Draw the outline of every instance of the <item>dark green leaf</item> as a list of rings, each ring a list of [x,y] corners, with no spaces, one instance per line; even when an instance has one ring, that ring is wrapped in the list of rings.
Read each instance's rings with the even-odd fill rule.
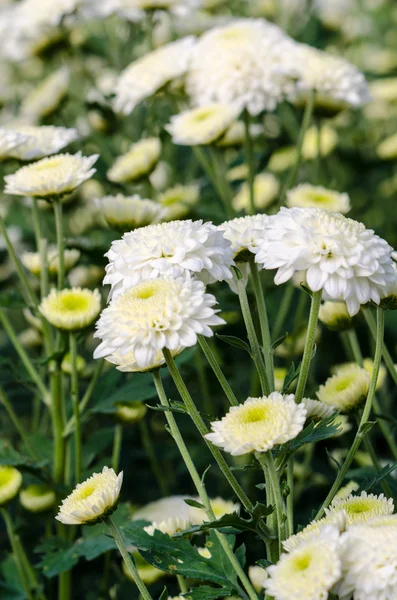
[[[295,379],[299,376],[300,368],[300,363],[296,369],[294,364],[293,361],[290,367],[284,380],[282,391],[284,393],[287,391]]]
[[[229,584],[226,584],[221,587],[211,587],[206,585],[194,587],[187,593],[183,596],[189,600],[214,600],[218,598],[222,598],[231,596],[235,587]]]
[[[240,349],[245,351],[250,355],[251,355],[251,351],[249,346],[246,342],[235,336],[224,335],[216,334],[216,338],[217,337],[222,341],[232,346]]]
[[[50,538],[36,548],[36,552],[44,552],[44,556],[38,565],[42,568],[43,573],[47,578],[51,578],[63,572],[70,570],[78,563],[79,557],[79,553],[75,544],[60,538]]]
[[[368,421],[364,423],[363,423],[360,428],[359,431],[360,434],[365,435],[376,425],[376,422],[374,421]]]
[[[283,445],[278,449],[277,454],[279,456],[294,452],[305,444],[314,443],[327,439],[334,436],[340,432],[339,425],[334,423],[335,413],[329,416],[316,423],[312,421],[302,430],[298,436],[289,442]]]
[[[289,332],[285,332],[284,334],[272,343],[271,347],[271,351],[274,352],[275,349],[285,341],[289,334],[287,333]]]
[[[8,290],[0,293],[0,307],[8,309],[22,309],[27,306],[21,293],[17,290]]]
[[[184,502],[189,506],[205,510],[205,508],[203,504],[195,500],[189,499],[185,499]]]

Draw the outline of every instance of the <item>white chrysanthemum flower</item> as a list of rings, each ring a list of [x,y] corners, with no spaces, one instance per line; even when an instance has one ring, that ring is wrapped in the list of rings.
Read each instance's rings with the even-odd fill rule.
[[[24,144],[26,140],[26,136],[13,130],[1,127],[0,130],[0,160],[3,160],[13,156],[14,153],[17,153],[18,149]]]
[[[241,110],[246,108],[251,114],[255,115],[266,109],[272,111],[291,89],[291,81],[296,72],[296,68],[288,58],[296,44],[278,27],[261,19],[238,19],[227,25],[213,28],[204,34],[193,49],[187,77],[187,91],[194,105],[204,106],[213,102],[240,106]]]
[[[322,402],[314,400],[307,398],[303,398],[302,403],[306,409],[306,419],[312,419],[318,421],[323,419],[333,414],[336,410],[331,406],[326,405]]]
[[[70,128],[50,126],[41,126],[37,127],[31,126],[21,126],[14,127],[10,130],[20,135],[25,136],[25,140],[14,149],[9,152],[9,156],[22,160],[31,160],[41,158],[58,152],[66,146],[80,138],[76,129]]]
[[[148,199],[143,199],[137,194],[128,197],[118,194],[115,196],[106,196],[98,200],[102,213],[109,227],[121,231],[128,231],[158,222],[164,217],[165,211],[159,203]]]
[[[114,512],[117,506],[123,479],[123,471],[117,475],[113,469],[104,466],[101,473],[95,473],[84,482],[78,484],[70,495],[64,500],[59,508],[59,512],[55,518],[64,524],[74,525],[87,524],[93,524],[102,520]]]
[[[125,154],[117,158],[107,173],[107,176],[110,181],[121,183],[139,179],[151,172],[157,163],[159,159],[161,151],[161,143],[159,138],[152,137],[143,139],[132,145],[129,151]]]
[[[232,248],[236,262],[248,260],[253,257],[252,255],[256,253],[260,244],[264,238],[270,220],[268,216],[264,214],[258,214],[256,215],[236,218],[225,222],[218,226],[218,229],[222,231],[225,239],[231,242]]]
[[[52,325],[57,328],[68,331],[77,331],[85,328],[92,324],[99,314],[101,307],[101,298],[98,290],[92,291],[88,289],[75,288],[58,291],[53,289],[47,297],[43,299],[39,307],[39,311],[47,320]]]
[[[286,552],[290,552],[295,549],[303,543],[310,541],[318,537],[324,529],[325,527],[334,526],[340,533],[346,530],[346,519],[343,510],[328,517],[325,517],[319,520],[314,520],[311,522],[299,532],[291,536],[282,542],[283,547]]]
[[[177,532],[188,528],[193,525],[197,525],[203,523],[203,510],[188,505],[184,500],[195,500],[192,496],[185,495],[167,497],[150,503],[135,512],[133,516],[133,520],[141,520],[150,521],[151,525],[145,528],[146,532],[152,535],[156,529],[168,534],[172,535]]]
[[[347,526],[355,525],[360,523],[364,523],[374,517],[390,515],[394,512],[394,504],[392,498],[386,498],[382,493],[378,496],[373,494],[368,494],[364,490],[360,495],[356,496],[352,494],[346,498],[335,498],[329,507],[325,509],[326,517],[331,518],[335,515],[343,511],[345,513],[346,523]]]
[[[199,185],[193,183],[188,185],[177,185],[164,191],[163,193],[158,196],[158,200],[164,209],[164,215],[162,218],[163,221],[179,220],[189,214],[193,206],[197,204],[200,198],[200,190]]]
[[[368,523],[351,527],[341,537],[342,580],[335,590],[342,600],[348,600],[354,596],[354,600],[394,600],[397,596],[397,524],[388,523],[384,526],[379,525],[373,526]]]
[[[255,209],[262,210],[268,207],[276,198],[280,189],[280,183],[274,175],[270,173],[260,173],[254,177],[254,201]],[[239,191],[233,199],[232,204],[235,211],[248,210],[250,206],[250,192],[248,183],[244,182]]]
[[[369,93],[364,75],[353,65],[341,57],[335,56],[304,44],[297,44],[292,59],[299,72],[299,77],[296,85],[298,94],[297,103],[305,102],[311,90],[316,91],[315,104],[323,108],[333,110],[340,110],[347,107],[358,107],[369,101]]]
[[[15,173],[4,178],[6,182],[5,193],[13,195],[32,196],[48,200],[61,197],[72,192],[80,185],[94,174],[96,169],[91,168],[100,155],[94,155],[87,157],[83,157],[79,151],[76,155],[65,154],[61,154],[53,156],[49,158],[45,158],[37,162],[21,168]]]
[[[26,269],[27,269],[35,276],[39,277],[42,270],[42,266],[39,252],[24,252],[21,256],[21,260]],[[47,268],[49,275],[54,277],[58,273],[59,267],[58,249],[52,246],[48,248],[47,257]],[[80,257],[80,251],[76,249],[64,249],[64,263],[65,271],[67,272],[73,268],[77,263]]]
[[[114,104],[114,111],[129,115],[142,100],[153,95],[171,81],[185,74],[195,41],[195,37],[186,37],[161,47],[151,52],[129,65],[121,74],[116,86],[116,96]]]
[[[109,259],[109,263],[106,268],[106,276],[103,283],[111,285],[110,297],[114,297],[145,279],[155,278],[161,275],[171,275],[177,277],[187,272],[196,275],[206,283],[210,283],[233,278],[230,268],[233,264],[233,252],[229,242],[223,238],[222,233],[212,223],[204,223],[200,220],[195,221],[187,220],[154,225],[138,229],[124,235],[122,239],[113,242],[109,251],[106,255]]]
[[[211,422],[212,432],[204,436],[215,445],[236,456],[252,452],[266,452],[278,444],[284,443],[296,437],[303,428],[306,417],[306,410],[303,404],[296,405],[293,394],[284,396],[277,392],[273,392],[268,397],[254,398],[248,398],[242,405],[231,407],[228,413],[219,421]]]
[[[162,350],[158,350],[155,354],[152,361],[143,367],[137,362],[133,350],[124,355],[121,351],[116,351],[110,355],[106,356],[105,359],[109,362],[116,365],[117,369],[122,372],[141,372],[152,371],[159,368],[165,364],[164,356]],[[185,348],[180,346],[171,352],[174,357],[181,353]]]
[[[66,67],[62,67],[50,75],[36,88],[31,92],[25,96],[20,109],[21,116],[28,118],[32,121],[36,121],[41,118],[50,114],[57,108],[67,92],[70,82],[70,70]]]
[[[5,504],[14,498],[17,494],[19,490],[22,483],[22,474],[16,468],[9,466],[4,466],[0,465],[0,506]]]
[[[347,372],[348,373],[350,372],[351,368],[357,366],[357,364],[353,362],[354,363],[344,363],[335,365],[331,367],[331,373],[334,375],[342,375]],[[376,392],[382,387],[387,375],[387,369],[382,363],[379,368],[378,376],[376,386]],[[372,377],[373,367],[373,359],[364,357],[362,367],[368,374],[370,379]]]
[[[296,146],[288,146],[283,148],[276,150],[272,153],[268,162],[267,168],[271,171],[277,173],[281,173],[291,168],[296,160]]]
[[[142,369],[152,367],[160,351],[167,347],[171,352],[179,351],[181,347],[191,347],[197,343],[197,333],[211,338],[213,334],[211,327],[226,323],[215,314],[219,311],[213,308],[217,301],[213,295],[205,293],[205,286],[201,281],[195,280],[187,275],[179,278],[164,277],[142,282],[113,299],[109,306],[103,311],[97,325],[95,336],[103,340],[95,350],[94,358],[111,357],[117,352],[122,356],[132,352],[137,365]]]
[[[319,320],[332,331],[338,331],[351,328],[354,322],[348,312],[345,302],[331,301],[326,301],[321,304],[319,312]]]
[[[263,568],[257,565],[253,565],[248,567],[248,575],[251,582],[256,592],[259,594],[262,590],[265,582],[268,577],[267,571]]]
[[[56,495],[54,491],[46,485],[38,484],[32,484],[20,492],[20,502],[23,507],[30,512],[35,513],[43,512],[52,508],[56,501]]]
[[[292,207],[315,207],[334,212],[345,214],[350,211],[350,199],[347,193],[342,193],[319,186],[315,186],[308,184],[301,184],[296,187],[287,193],[287,206]]]
[[[367,371],[356,364],[351,364],[340,372],[327,379],[326,383],[320,387],[316,395],[320,401],[343,412],[348,412],[354,409],[364,401],[368,393],[370,381],[369,375]]]
[[[217,141],[216,145],[225,148],[235,146],[239,146],[243,145],[245,140],[246,130],[244,122],[240,120],[241,121],[234,121],[226,131],[222,137]],[[251,123],[249,129],[251,139],[255,140],[262,136],[264,132],[264,127],[259,123]]]
[[[94,287],[103,279],[104,273],[104,269],[96,265],[82,265],[76,267],[69,272],[68,277],[69,282],[71,286],[75,288],[78,287]]]
[[[180,145],[191,145],[189,146],[211,144],[220,137],[237,117],[240,110],[229,104],[215,103],[188,110],[172,117],[170,123],[166,126],[166,130],[171,134],[174,143]]]
[[[330,526],[323,529],[321,533],[311,540],[304,542],[287,554],[282,554],[277,564],[270,566],[267,570],[269,577],[264,583],[265,591],[276,600],[324,600],[328,597],[328,593],[339,579],[342,571],[339,555],[339,530],[335,527]]]
[[[291,279],[294,273],[303,270],[309,287],[314,291],[323,290],[329,299],[344,300],[351,316],[357,313],[361,305],[373,300],[377,305],[385,294],[394,277],[391,255],[392,248],[381,238],[362,224],[337,213],[333,213],[314,208],[283,208],[272,218],[271,226],[256,256],[256,261],[268,269],[278,269],[275,279],[275,284],[281,284]]]

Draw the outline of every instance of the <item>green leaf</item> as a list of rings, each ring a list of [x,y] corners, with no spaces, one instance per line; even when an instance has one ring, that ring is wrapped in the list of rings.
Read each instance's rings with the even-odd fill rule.
[[[251,351],[249,346],[246,342],[235,336],[223,335],[217,333],[216,336],[218,338],[222,341],[232,346],[245,351],[251,356]]]
[[[396,470],[397,466],[397,461],[390,465],[388,464],[375,474],[375,476],[370,479],[364,479],[360,486],[359,491],[358,489],[357,493],[364,491],[370,492],[383,480]]]
[[[17,290],[8,290],[0,293],[0,307],[8,309],[22,309],[27,307],[26,303],[21,293]]]
[[[189,499],[185,499],[184,502],[188,505],[195,508],[204,509],[205,511],[205,508],[203,504],[195,500]]]
[[[110,390],[102,391],[100,395],[96,397],[96,403],[90,410],[91,413],[114,413],[117,409],[116,404],[120,402],[141,402],[156,397],[156,392],[152,378],[149,374],[144,374],[138,373],[133,375],[132,380],[114,391],[114,385],[112,385]]]
[[[41,470],[45,465],[47,461],[32,461],[29,457],[22,454],[15,450],[10,444],[7,440],[0,440],[0,465],[6,465],[35,472],[41,471]]]
[[[288,371],[283,383],[282,393],[285,393],[289,388],[293,382],[299,376],[300,370],[300,363],[296,369],[293,361]]]
[[[92,433],[84,444],[82,453],[83,459],[83,467],[88,468],[97,456],[112,445],[114,437],[114,427],[105,428],[99,429]]]
[[[256,564],[265,569],[267,569],[272,563],[270,561],[263,559],[259,559],[261,560],[256,561]]]
[[[183,596],[189,600],[214,600],[218,598],[222,598],[231,596],[234,590],[234,586],[225,584],[220,587],[211,587],[206,585],[193,587],[189,592],[183,595]]]
[[[178,401],[171,401],[170,403],[170,407],[159,405],[154,406],[149,404],[146,404],[147,407],[152,410],[162,412],[169,412],[182,414],[186,414],[188,412],[187,411],[183,403]]]
[[[366,422],[362,424],[359,430],[359,433],[364,436],[365,435],[376,425],[376,422],[374,421],[366,421]]]
[[[79,557],[79,553],[75,544],[60,538],[53,537],[46,540],[36,548],[36,552],[42,552],[45,554],[39,564],[42,569],[43,573],[47,578],[51,578],[63,572],[70,570],[78,563]]]
[[[161,594],[158,599],[159,600],[167,600],[169,594],[166,586],[164,586],[164,588]]]
[[[282,456],[286,454],[294,452],[305,444],[314,443],[327,439],[336,435],[340,430],[338,425],[333,423],[336,415],[333,414],[316,423],[312,421],[302,430],[298,436],[280,447],[276,453],[277,456]]]
[[[277,347],[283,343],[289,335],[288,332],[285,332],[282,336],[275,340],[271,345],[271,352],[273,353]]]

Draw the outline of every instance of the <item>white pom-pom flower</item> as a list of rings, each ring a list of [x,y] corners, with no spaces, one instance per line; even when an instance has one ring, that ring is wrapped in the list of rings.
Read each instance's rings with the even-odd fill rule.
[[[296,187],[287,193],[287,207],[313,207],[334,212],[338,212],[344,214],[348,212],[351,208],[350,199],[347,193],[340,193],[334,190],[330,190],[321,186],[315,186],[308,184],[301,184]]]
[[[42,270],[42,265],[40,255],[38,252],[24,252],[21,256],[21,260],[26,269],[27,269],[35,276],[39,277]],[[54,276],[58,273],[59,265],[58,250],[56,246],[49,246],[47,253],[47,271],[50,276]],[[64,249],[64,267],[66,272],[70,271],[77,263],[80,257],[80,251],[76,249]]]
[[[107,357],[119,352],[121,356],[132,352],[136,363],[143,369],[152,365],[159,351],[167,347],[171,352],[183,347],[194,346],[197,342],[197,334],[209,337],[213,335],[212,326],[224,324],[224,320],[217,316],[214,307],[216,300],[214,296],[205,292],[205,284],[186,275],[180,278],[164,277],[141,282],[113,300],[102,313],[97,325],[95,336],[103,340],[95,351],[94,358]]]
[[[20,502],[23,507],[30,512],[34,513],[38,513],[49,510],[56,503],[56,494],[51,488],[43,484],[32,484],[20,492]]]
[[[87,157],[83,157],[79,151],[76,155],[64,154],[55,155],[51,157],[43,159],[37,162],[21,168],[15,173],[4,178],[6,182],[5,193],[13,195],[31,196],[49,200],[61,197],[72,192],[85,181],[91,177],[96,172],[92,167],[100,155],[94,155]]]
[[[335,498],[330,506],[325,509],[326,517],[331,519],[339,513],[344,512],[347,526],[363,523],[375,517],[382,516],[391,515],[394,510],[393,498],[387,498],[382,494],[378,495],[370,494],[364,491],[359,495],[350,494],[347,498]]]
[[[282,554],[278,563],[267,568],[269,577],[264,583],[265,591],[276,600],[326,600],[331,589],[340,578],[342,570],[339,555],[339,532],[336,527],[330,526],[323,529],[319,535],[301,544],[288,554]]]
[[[314,292],[323,289],[328,299],[345,300],[350,316],[358,312],[360,305],[372,301],[379,304],[381,298],[387,294],[387,290],[394,277],[391,255],[392,248],[371,230],[365,228],[363,224],[338,214],[314,208],[281,208],[280,212],[271,218],[271,226],[256,256],[256,261],[267,269],[278,269],[275,279],[276,285],[289,281],[296,272],[304,271],[307,284]]]
[[[284,396],[278,392],[273,392],[268,397],[248,398],[242,405],[231,407],[228,413],[219,421],[211,422],[212,432],[204,436],[215,445],[235,456],[253,452],[265,452],[271,449],[276,445],[284,443],[296,437],[303,428],[306,417],[306,409],[303,404],[296,405],[294,394]]]
[[[170,123],[165,127],[171,135],[174,143],[180,145],[203,145],[210,144],[220,137],[237,117],[240,111],[231,105],[227,104],[215,103],[188,110],[172,117]]]
[[[171,81],[185,74],[195,40],[193,36],[190,36],[167,44],[151,52],[129,65],[121,74],[116,86],[116,96],[114,104],[114,111],[129,115],[142,100],[153,95]]]
[[[109,259],[109,263],[106,268],[106,276],[103,283],[111,285],[110,297],[114,297],[145,279],[155,278],[161,275],[172,275],[177,278],[187,272],[196,275],[206,283],[210,283],[233,278],[230,268],[233,264],[233,253],[230,243],[212,223],[205,223],[201,220],[185,220],[147,226],[125,234],[122,239],[113,242],[109,251],[106,255]]]
[[[111,181],[120,183],[139,179],[151,172],[157,163],[159,159],[161,151],[161,143],[159,139],[154,137],[145,138],[132,145],[129,151],[125,154],[118,157],[107,173],[107,177]]]
[[[72,525],[93,524],[102,520],[114,512],[119,498],[123,477],[123,471],[117,475],[113,469],[104,466],[101,473],[95,473],[85,481],[77,485],[73,491],[67,498],[63,500],[58,513],[55,518],[64,524]]]
[[[302,403],[305,407],[307,412],[306,419],[312,419],[315,421],[319,421],[332,415],[336,410],[331,406],[329,406],[322,402],[307,398],[302,399]]]
[[[186,529],[193,525],[197,525],[203,523],[203,511],[188,505],[184,500],[195,500],[190,496],[187,495],[171,496],[154,501],[144,506],[136,511],[133,516],[133,520],[141,520],[150,521],[152,524],[144,528],[147,533],[153,535],[155,530],[159,530],[170,535],[182,530]]]
[[[78,288],[58,290],[53,289],[47,297],[43,299],[39,307],[40,312],[50,324],[59,329],[67,331],[77,331],[85,328],[92,324],[99,314],[101,306],[101,298],[98,290],[93,290]]]
[[[137,194],[128,197],[118,194],[115,196],[106,196],[98,200],[98,204],[106,221],[110,228],[125,232],[134,229],[152,224],[160,221],[166,212],[162,206],[157,202],[147,199],[143,199]]]
[[[250,216],[240,217],[225,222],[218,226],[218,229],[222,231],[225,239],[230,241],[235,257],[235,262],[240,262],[252,258],[257,251],[266,234],[266,231],[270,221],[268,216],[264,214],[259,214]]]
[[[327,379],[324,385],[320,386],[316,397],[323,403],[343,412],[349,412],[361,404],[365,399],[368,393],[370,381],[370,377],[367,371],[356,364],[351,364],[340,372]]]

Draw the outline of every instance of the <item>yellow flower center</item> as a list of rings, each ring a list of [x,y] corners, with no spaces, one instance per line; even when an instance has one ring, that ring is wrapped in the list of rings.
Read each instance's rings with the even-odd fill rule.
[[[94,493],[96,489],[96,485],[94,483],[90,482],[86,484],[88,485],[82,486],[77,492],[75,500],[84,500],[88,498]]]
[[[41,164],[36,164],[35,166],[35,170],[42,171],[40,170],[56,169],[62,164],[63,160],[63,159],[58,158],[54,158],[48,160]]]
[[[73,294],[63,296],[59,298],[59,309],[71,312],[86,310],[88,307],[88,300],[86,297],[80,296],[75,293],[71,293]]]
[[[4,467],[0,469],[0,486],[5,486],[9,484],[13,480],[15,476],[14,471],[14,469],[8,467]]]
[[[136,291],[136,293],[135,297],[138,299],[144,300],[152,298],[157,292],[157,286],[151,283],[150,283],[143,285],[141,288]]]
[[[304,571],[310,566],[312,558],[312,555],[308,552],[304,554],[297,556],[293,562],[293,568],[297,571]]]
[[[243,417],[243,421],[248,424],[249,423],[254,423],[265,420],[268,416],[268,406],[252,406],[247,408]]]

